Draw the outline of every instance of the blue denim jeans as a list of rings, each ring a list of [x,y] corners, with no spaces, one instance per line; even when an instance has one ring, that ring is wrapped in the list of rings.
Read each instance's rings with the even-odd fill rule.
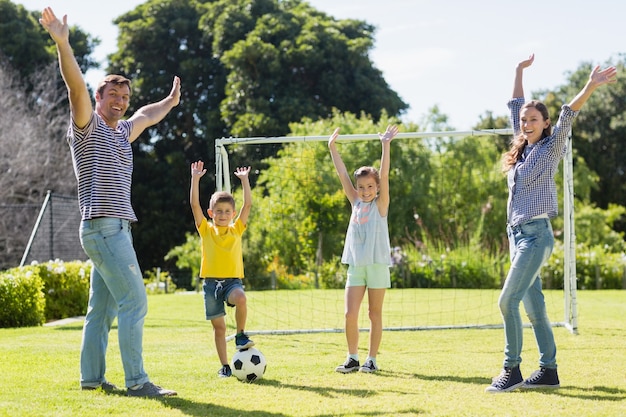
[[[531,322],[539,350],[539,367],[556,368],[556,347],[550,321],[547,315],[541,280],[539,273],[542,266],[551,255],[554,244],[554,238],[550,220],[541,218],[533,220],[515,227],[507,227],[510,250],[511,266],[499,298],[499,307],[503,316],[505,334],[504,367],[516,367],[522,362],[521,356],[523,332],[522,320],[519,306],[521,301]]]
[[[143,327],[147,309],[147,298],[142,276],[133,245],[129,221],[116,218],[97,218],[81,222],[80,237],[82,247],[93,263],[90,280],[89,302],[84,325],[80,361],[82,386],[95,386],[105,381],[106,357],[108,338],[112,323],[117,315],[118,336],[121,358],[125,375],[125,383],[127,387],[145,383],[150,381],[143,367],[142,350]]]

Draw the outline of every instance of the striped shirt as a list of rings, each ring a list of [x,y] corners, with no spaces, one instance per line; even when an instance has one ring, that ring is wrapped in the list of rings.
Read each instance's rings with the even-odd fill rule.
[[[549,218],[557,217],[558,211],[557,190],[554,178],[560,162],[567,150],[567,140],[574,118],[579,114],[567,105],[563,105],[557,122],[551,136],[546,137],[533,144],[527,145],[520,160],[508,172],[508,187],[509,191],[507,217],[508,226],[516,226],[526,222],[539,215],[547,214]],[[521,133],[520,122],[520,111],[525,101],[523,97],[511,99],[508,103],[511,121],[515,136]]]
[[[133,123],[123,120],[119,121],[116,129],[109,127],[99,115],[94,112],[88,124],[80,130],[72,120],[67,136],[71,152],[74,170],[78,184],[78,197],[82,220],[87,220],[99,217],[114,217],[134,221],[138,220],[131,205],[131,184],[133,168],[133,157],[131,145],[129,139]]]

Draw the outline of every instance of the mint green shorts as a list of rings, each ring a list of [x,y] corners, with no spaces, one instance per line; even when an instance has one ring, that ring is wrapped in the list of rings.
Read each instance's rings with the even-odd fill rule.
[[[349,265],[347,273],[347,278],[346,287],[361,286],[367,286],[368,288],[375,289],[390,288],[390,273],[389,266],[384,264],[370,264],[372,265],[360,266],[355,266]]]

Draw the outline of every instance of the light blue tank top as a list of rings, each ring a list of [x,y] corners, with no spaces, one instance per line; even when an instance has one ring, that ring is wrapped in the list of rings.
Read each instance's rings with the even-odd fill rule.
[[[378,197],[371,202],[367,203],[357,199],[352,208],[352,213],[346,236],[341,262],[354,266],[364,266],[374,264],[378,264],[391,265],[390,245],[387,218],[381,216],[376,203]]]

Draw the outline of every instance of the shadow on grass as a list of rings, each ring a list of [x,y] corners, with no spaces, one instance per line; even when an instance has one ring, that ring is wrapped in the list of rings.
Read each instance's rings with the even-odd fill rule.
[[[405,415],[410,416],[414,416],[420,414],[427,414],[425,411],[413,408],[405,410],[394,410],[390,415],[383,410],[368,411],[354,412],[350,412],[350,415],[359,416],[377,416],[386,415],[401,416]],[[336,417],[341,415],[335,414],[319,414],[314,417]]]
[[[254,383],[256,384],[270,386],[282,389],[291,389],[299,391],[306,391],[314,393],[323,397],[332,398],[345,395],[358,396],[356,397],[362,398],[367,395],[371,395],[372,391],[371,389],[344,389],[333,387],[324,387],[318,386],[314,387],[302,385],[284,384],[277,380],[263,379]]]
[[[253,410],[248,407],[241,409],[227,407],[210,403],[205,403],[186,399],[179,396],[171,397],[139,398],[136,400],[147,400],[158,401],[168,408],[175,408],[186,415],[195,416],[228,417],[234,417],[244,415],[252,415],[255,417],[290,417],[293,415],[276,412],[271,412],[260,410]],[[311,387],[282,384],[278,381],[270,380],[255,381],[255,384],[288,388],[299,390],[307,390],[323,396],[333,397],[327,393],[332,390],[337,394],[348,394],[363,397],[367,394],[371,394],[371,390],[342,390],[325,387],[311,388]],[[405,410],[394,410],[392,414],[396,416],[413,415],[424,414],[424,411],[414,408],[409,408]],[[352,412],[349,414],[357,416],[373,416],[386,415],[383,410],[373,410],[371,411]],[[105,394],[126,397],[126,391],[119,389]],[[337,413],[329,414],[317,414],[313,417],[338,417]]]
[[[180,397],[167,397],[165,398],[157,398],[156,400],[160,401],[169,408],[176,408],[186,415],[207,417],[208,416],[216,417],[223,416],[225,417],[247,415],[252,415],[260,417],[288,417],[288,415],[281,413],[276,413],[259,410],[252,410],[244,404],[242,409],[232,408],[219,405],[188,400]]]
[[[527,391],[538,392],[543,394],[563,397],[568,398],[572,398],[595,401],[604,401],[617,402],[626,401],[626,390],[621,388],[613,387],[596,386],[592,387],[580,387],[574,386],[563,385],[558,389],[550,389],[522,390]]]
[[[477,377],[463,377],[451,375],[428,375],[416,373],[389,371],[380,370],[376,375],[386,377],[414,379],[412,378],[428,381],[446,381],[470,384],[489,385],[492,380],[491,378]]]
[[[519,389],[511,393],[516,393],[525,392],[529,393],[534,392],[550,395],[596,401],[611,401],[613,402],[626,401],[626,389],[615,387],[598,386],[590,387],[580,387],[568,385],[561,385],[560,389]],[[415,373],[389,372],[379,371],[376,376],[392,377],[396,378],[404,376],[406,378],[415,378],[427,381],[445,381],[469,384],[475,384],[487,387],[491,382],[491,378],[475,377],[462,377],[450,375],[427,375]]]
[[[205,416],[218,417],[234,417],[244,415],[253,415],[256,417],[290,417],[282,413],[275,413],[258,410],[252,410],[248,407],[240,409],[227,407],[220,405],[189,400],[179,396],[171,396],[169,397],[130,397],[140,401],[145,400],[161,402],[165,407],[177,409],[186,415],[207,417]],[[96,391],[106,395],[127,397],[126,390],[119,389],[108,392],[104,392],[100,389]]]

